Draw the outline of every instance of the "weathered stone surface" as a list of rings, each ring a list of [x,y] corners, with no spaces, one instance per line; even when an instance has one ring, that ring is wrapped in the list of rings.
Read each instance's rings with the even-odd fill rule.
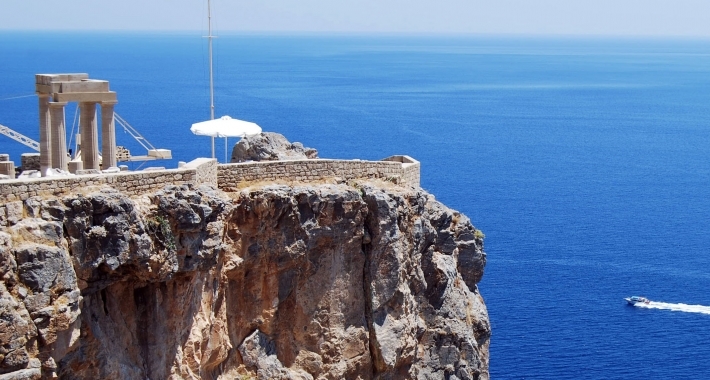
[[[0,251],[4,282],[9,293],[22,303],[21,313],[29,314],[27,320],[31,333],[16,341],[27,343],[25,348],[17,350],[6,356],[2,365],[3,369],[16,369],[11,378],[39,378],[41,361],[47,363],[47,375],[52,373],[53,356],[61,357],[76,344],[79,333],[78,317],[80,313],[81,296],[77,286],[77,281],[61,223],[37,218],[26,218],[11,226],[0,238]],[[40,214],[41,201],[27,199],[24,205],[30,212]],[[32,370],[22,369],[32,365]]]
[[[21,156],[21,165],[22,171],[35,170],[40,170],[40,153],[23,153]]]
[[[261,161],[294,160],[317,158],[317,150],[310,148],[305,148],[300,142],[290,143],[283,135],[272,132],[264,132],[256,135],[248,136],[243,138],[234,146],[230,162]]]
[[[36,344],[35,340],[37,332],[29,313],[25,308],[21,301],[19,301],[11,294],[3,283],[0,283],[0,373],[5,373],[17,371],[24,368],[28,365],[30,358],[30,353],[36,355]]]
[[[239,347],[239,351],[246,366],[257,373],[257,377],[264,380],[277,379],[294,379],[312,380],[313,376],[302,370],[292,371],[284,367],[282,363],[278,359],[274,344],[267,335],[263,334],[260,330],[255,330],[253,334],[244,339],[243,343]]]
[[[14,224],[18,222],[24,217],[23,212],[23,203],[20,201],[15,201],[13,202],[9,202],[5,205],[7,222],[10,224]]]
[[[486,261],[479,235],[466,217],[450,210],[420,189],[391,187],[388,191],[373,185],[354,187],[342,184],[311,186],[265,186],[227,195],[209,187],[169,186],[146,197],[131,199],[118,192],[106,190],[56,199],[29,198],[19,203],[24,217],[0,230],[0,376],[51,377],[79,379],[156,379],[181,378],[232,379],[244,375],[264,379],[487,379],[490,328],[485,306],[477,288]]]
[[[395,194],[371,187],[362,189],[370,212],[366,226],[373,240],[366,246],[370,264],[366,269],[367,284],[371,299],[370,337],[374,364],[379,373],[391,373],[419,378],[444,378],[457,371],[467,374],[468,378],[487,378],[489,325],[486,310],[475,284],[467,285],[456,267],[462,267],[465,271],[482,272],[486,261],[480,243],[477,247],[480,253],[477,260],[461,260],[460,239],[468,231],[475,231],[467,218],[462,218],[423,193]],[[460,356],[446,355],[439,351],[442,340],[457,347],[471,348]],[[418,309],[417,313],[405,312]]]
[[[28,368],[30,369],[25,369],[10,373],[0,375],[0,380],[37,380],[41,378],[42,374],[39,368]]]
[[[195,190],[186,184],[182,186],[168,186],[151,197],[153,203],[158,209],[158,214],[150,224],[155,231],[154,235],[162,246],[175,249],[180,271],[190,271],[198,269],[206,269],[216,264],[217,256],[221,251],[225,216],[231,212],[232,207],[220,192],[208,186],[202,186]],[[167,231],[166,226],[170,227]]]
[[[16,261],[18,265],[18,274],[21,282],[35,293],[43,293],[48,291],[53,288],[60,292],[67,290],[71,290],[76,283],[76,279],[73,269],[65,251],[57,247],[50,247],[38,244],[36,245],[24,245],[14,250]]]
[[[150,275],[160,277],[171,271],[172,262],[163,260],[157,252],[153,253],[153,246],[144,223],[131,200],[117,192],[105,190],[88,197],[81,196],[64,198],[64,225],[80,287],[84,292],[98,290],[115,279],[120,278],[124,275],[124,268],[130,267],[133,274],[135,267],[151,268]]]

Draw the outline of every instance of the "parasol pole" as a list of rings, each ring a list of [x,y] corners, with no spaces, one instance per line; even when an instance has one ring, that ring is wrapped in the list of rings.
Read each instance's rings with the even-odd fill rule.
[[[209,52],[210,84],[210,114],[211,120],[214,120],[214,100],[213,67],[213,58],[212,43],[213,35],[212,37],[211,18],[211,2],[212,1],[208,0],[208,48]],[[211,136],[212,154],[212,158],[215,158],[215,138]]]

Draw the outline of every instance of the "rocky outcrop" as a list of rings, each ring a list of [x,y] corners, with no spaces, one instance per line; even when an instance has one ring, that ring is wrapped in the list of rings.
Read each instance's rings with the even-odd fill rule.
[[[272,132],[264,132],[259,134],[243,137],[233,148],[231,159],[231,163],[251,161],[266,161],[289,160],[314,159],[318,157],[317,150],[312,148],[305,148],[300,142],[290,143],[283,135]]]
[[[490,328],[485,305],[476,285],[482,276],[485,263],[481,237],[466,217],[447,208],[420,189],[367,185],[265,186],[227,195],[208,187],[170,186],[151,195],[132,199],[109,189],[90,194],[53,199],[32,198],[0,207],[0,378],[36,379],[56,376],[69,379],[223,379],[246,378],[271,379],[487,379]]]

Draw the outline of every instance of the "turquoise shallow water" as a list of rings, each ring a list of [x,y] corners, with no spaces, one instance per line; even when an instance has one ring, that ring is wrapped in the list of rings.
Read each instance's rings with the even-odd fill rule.
[[[216,42],[216,113],[249,120],[318,149],[323,157],[378,159],[394,154],[409,154],[422,162],[422,186],[448,205],[465,213],[485,234],[489,262],[480,287],[488,305],[493,331],[491,343],[491,375],[498,379],[706,379],[710,373],[710,315],[697,312],[627,307],[622,298],[636,293],[664,303],[710,305],[710,131],[710,41],[385,37],[344,37],[222,36]],[[58,34],[0,33],[0,122],[37,139],[36,97],[16,97],[32,94],[35,72],[89,72],[93,78],[109,79],[120,100],[116,110],[154,144],[172,149],[175,159],[165,166],[209,153],[209,140],[189,134],[190,123],[209,118],[206,45],[199,35]],[[23,146],[0,136],[0,150],[18,158]],[[118,140],[140,153],[121,132]],[[67,108],[67,120],[71,123],[73,108]]]

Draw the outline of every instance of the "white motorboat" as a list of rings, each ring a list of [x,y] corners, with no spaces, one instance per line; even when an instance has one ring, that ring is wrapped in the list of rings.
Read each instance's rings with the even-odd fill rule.
[[[645,304],[649,304],[650,302],[650,300],[644,297],[636,296],[632,296],[624,299],[631,305],[635,305],[639,303]]]

